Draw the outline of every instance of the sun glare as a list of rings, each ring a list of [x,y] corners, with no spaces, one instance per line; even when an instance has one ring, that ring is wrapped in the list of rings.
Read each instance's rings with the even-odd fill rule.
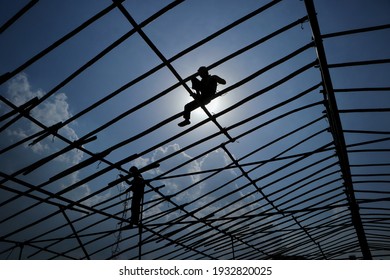
[[[211,113],[216,113],[220,111],[221,103],[221,102],[220,98],[215,98],[215,99],[210,102],[210,103],[206,105],[206,107],[209,111]]]
[[[212,114],[215,114],[219,112],[221,108],[221,101],[219,98],[215,98],[215,99],[211,101],[211,102],[206,105],[207,110]],[[200,108],[199,108],[195,110],[194,113],[195,114],[198,116],[205,114],[203,110]]]

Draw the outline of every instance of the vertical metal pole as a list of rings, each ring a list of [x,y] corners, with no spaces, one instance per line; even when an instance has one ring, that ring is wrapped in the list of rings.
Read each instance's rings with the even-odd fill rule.
[[[25,243],[24,245],[24,243],[20,243],[20,247],[19,258],[20,261],[22,259],[22,255]]]
[[[143,192],[141,202],[140,217],[138,226],[139,230],[139,239],[138,250],[139,260],[141,260],[142,254],[142,226],[143,210],[144,194]]]
[[[370,251],[362,222],[359,211],[359,207],[355,198],[349,161],[344,137],[340,118],[328,65],[322,39],[314,4],[312,0],[305,0],[305,4],[311,27],[322,77],[323,84],[327,100],[329,120],[341,169],[352,217],[352,219],[357,235],[362,253],[364,259],[373,259]]]
[[[234,244],[234,240],[232,235],[231,238],[232,248],[233,260],[235,260],[235,255]]]

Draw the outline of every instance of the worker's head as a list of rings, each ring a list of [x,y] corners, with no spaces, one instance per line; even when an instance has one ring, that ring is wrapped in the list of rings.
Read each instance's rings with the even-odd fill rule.
[[[133,174],[139,174],[139,171],[137,167],[133,166],[131,168],[130,166],[129,172]]]
[[[209,73],[208,72],[207,68],[205,66],[201,66],[198,70],[199,71],[197,71],[199,75],[203,78],[208,76]]]

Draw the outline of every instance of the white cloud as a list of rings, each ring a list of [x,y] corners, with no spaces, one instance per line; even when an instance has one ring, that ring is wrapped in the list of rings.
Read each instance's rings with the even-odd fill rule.
[[[50,126],[67,120],[72,117],[67,95],[64,93],[56,93],[31,110],[30,115],[46,126]],[[42,98],[46,93],[41,89],[33,89],[26,74],[22,73],[9,81],[2,95],[15,105],[19,106],[24,104],[35,97]],[[24,151],[17,151],[24,154],[24,159],[19,165],[12,168],[15,170],[25,167],[24,164],[49,155],[63,148],[65,144],[50,136],[29,147],[31,141],[24,144],[24,146],[16,148]],[[37,170],[32,173],[35,177],[29,177],[35,182],[41,182],[48,179],[42,176],[52,176],[56,173],[49,172],[58,172],[81,162],[83,158],[83,152],[77,149],[72,150],[57,157],[51,162],[44,166],[45,172]],[[24,118],[22,118],[7,128],[6,133],[2,134],[2,138],[6,138],[4,142],[9,144],[18,141],[42,130],[39,126]],[[63,126],[59,131],[60,134],[71,141],[77,140],[79,138],[75,129],[75,122]],[[59,187],[64,188],[79,181],[80,172],[76,171],[59,182]],[[77,197],[80,198],[91,194],[91,189],[86,183],[77,189]],[[97,196],[85,202],[90,205],[108,197],[110,193],[103,196]],[[5,113],[11,109],[2,105],[0,112]]]
[[[138,157],[140,158],[138,158],[134,161],[133,165],[139,167],[137,168],[141,168],[149,164],[150,163],[150,159],[146,158]]]
[[[111,190],[105,194],[101,195],[95,195],[92,197],[84,201],[83,204],[88,206],[92,206],[102,201],[106,200],[112,196]],[[80,187],[79,188],[82,194],[84,195],[81,197],[85,197],[91,194],[91,188],[87,185],[89,184],[84,184]],[[80,199],[79,197],[78,199]]]
[[[68,119],[72,116],[69,110],[69,105],[67,101],[67,97],[65,93],[58,93],[43,102],[31,110],[30,115],[46,126],[51,126],[59,122],[62,122]],[[45,93],[42,89],[33,90],[26,74],[22,73],[13,78],[7,85],[8,86],[4,95],[10,102],[19,107],[35,97],[42,98]],[[6,130],[7,135],[17,141],[42,130],[39,126],[30,121],[25,119],[21,119]],[[47,138],[34,145],[30,146],[31,150],[35,153],[43,155],[43,154],[53,152],[56,146],[53,142],[51,137],[47,137]],[[71,157],[68,153],[66,156],[59,157],[55,160],[63,161],[75,164],[81,160],[83,154],[76,150]],[[65,125],[59,132],[71,141],[78,139],[77,132],[69,125]],[[10,108],[2,108],[2,111],[10,111]],[[25,148],[26,146],[30,143],[26,143]]]
[[[233,169],[229,169],[218,175],[201,182],[204,177],[209,175],[208,173],[174,178],[162,179],[151,182],[154,187],[164,184],[165,186],[161,191],[166,195],[176,195],[171,199],[179,205],[194,201],[196,201],[187,206],[186,210],[191,211],[201,208],[223,193],[225,193],[237,188],[235,183],[230,184],[216,193],[205,195],[210,191],[238,176]],[[183,163],[189,161],[189,163],[167,175],[184,174],[223,167],[231,162],[228,156],[221,149],[217,149],[201,158],[195,159],[185,152],[180,152],[172,158],[163,161],[159,168],[144,174],[145,179],[152,178],[162,174]],[[141,167],[166,157],[173,153],[177,153],[181,148],[178,142],[156,149],[150,158],[139,158],[131,164]],[[219,201],[207,206],[195,214],[200,218],[208,215],[209,213],[216,212],[225,205],[230,202],[243,196],[238,190],[235,194],[226,199]],[[144,213],[146,217],[152,216],[174,207],[169,202],[165,202],[158,205]],[[243,205],[244,201],[235,204],[217,214],[221,215],[225,214]],[[179,211],[174,211],[165,217],[165,221],[173,219],[179,215]],[[157,194],[148,199],[155,199],[159,197]],[[244,214],[245,209],[242,209],[239,214]],[[254,200],[252,197],[245,200],[251,199]],[[193,185],[193,187],[187,188]]]
[[[67,121],[72,115],[69,109],[70,107],[65,93],[57,93],[31,110],[30,115],[46,126],[51,126],[59,122]],[[32,89],[26,74],[23,73],[18,75],[8,83],[7,89],[4,95],[7,99],[15,105],[19,107],[35,97],[41,98],[46,93],[40,89],[34,90]],[[31,122],[24,120],[23,119],[22,124],[19,122],[6,131],[9,136],[15,136],[18,140],[42,130],[43,129]],[[78,139],[77,133],[71,125],[66,125],[58,131],[64,136],[73,141]],[[41,140],[41,143],[33,146],[32,148],[34,152],[39,153],[49,150],[49,146],[42,144],[45,142]],[[10,108],[1,108],[5,112],[10,111]]]
[[[39,89],[35,91],[31,91],[31,86],[25,73],[23,73],[16,76],[16,77],[9,81],[8,86],[7,92],[6,94],[9,100],[17,106],[23,105],[23,104],[32,99],[35,97],[41,98],[44,94],[44,92],[43,91]]]

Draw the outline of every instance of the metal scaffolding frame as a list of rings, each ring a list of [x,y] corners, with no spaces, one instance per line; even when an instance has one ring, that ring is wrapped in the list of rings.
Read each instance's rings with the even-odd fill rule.
[[[50,137],[64,144],[63,148],[31,163],[27,163],[11,174],[0,170],[0,191],[6,195],[0,202],[0,212],[15,204],[21,206],[1,218],[0,225],[14,223],[13,227],[2,229],[0,239],[0,258],[51,259],[277,259],[346,259],[352,256],[363,259],[390,258],[390,207],[382,202],[389,202],[389,172],[372,173],[353,173],[363,167],[389,167],[390,163],[380,161],[375,155],[389,153],[390,128],[383,124],[383,130],[345,129],[340,118],[344,114],[389,114],[390,104],[382,104],[383,108],[338,109],[337,95],[359,92],[388,92],[390,87],[382,86],[374,87],[334,88],[331,69],[382,64],[389,65],[389,58],[328,64],[323,40],[336,40],[352,34],[362,35],[376,31],[388,32],[390,25],[366,26],[322,35],[313,0],[297,1],[297,5],[305,5],[307,14],[208,65],[210,71],[304,24],[308,24],[312,37],[302,46],[287,54],[280,54],[274,61],[218,92],[219,96],[244,88],[246,84],[286,63],[290,63],[292,70],[286,75],[259,89],[216,113],[211,113],[205,105],[201,106],[207,117],[171,136],[114,161],[110,155],[116,152],[123,153],[128,145],[147,138],[160,129],[171,125],[181,117],[183,113],[176,113],[99,152],[87,148],[89,144],[99,142],[99,137],[115,124],[150,105],[157,103],[179,87],[194,96],[188,85],[192,75],[185,77],[175,67],[175,62],[233,29],[277,7],[283,0],[271,1],[167,59],[145,30],[148,25],[179,6],[185,1],[174,1],[138,24],[121,0],[114,0],[107,7],[15,69],[2,74],[0,83],[4,84],[72,38],[113,11],[120,12],[129,25],[129,31],[108,46],[41,97],[35,97],[18,107],[2,95],[0,102],[10,110],[0,117],[2,134],[22,119],[35,124],[40,130],[0,150],[0,157],[20,147],[28,148]],[[129,38],[138,34],[160,61],[157,65],[66,119],[49,127],[29,113],[52,96]],[[159,148],[199,131],[211,124],[215,130],[143,167],[141,171],[164,165],[185,152],[196,150],[196,155],[158,173],[147,173],[145,199],[142,205],[144,213],[141,224],[134,228],[128,228],[127,205],[131,198],[123,195],[124,177],[112,177],[112,174],[125,174],[124,178],[131,179],[131,175],[125,166],[137,159],[151,154]],[[166,69],[176,80],[169,87],[137,104],[77,139],[72,141],[60,133],[60,129],[85,116],[162,69]],[[300,92],[280,98],[278,102],[251,115],[225,125],[224,116],[236,111],[298,78],[319,69],[321,74]],[[234,144],[249,136],[258,137],[274,125],[283,124],[288,118],[315,112],[311,120],[293,127],[286,132],[241,153],[236,152]],[[57,158],[75,149],[83,152],[89,158],[53,174],[39,184],[28,181],[28,175],[49,165]],[[219,167],[182,173],[183,167],[214,152],[222,152],[228,163]],[[89,169],[92,165],[99,165],[98,169],[88,173],[81,179],[61,189],[53,190],[52,186],[76,172]],[[32,1],[0,28],[1,32],[12,32],[11,26],[40,1]],[[94,191],[83,197],[74,198],[69,194],[92,182],[97,185]],[[374,154],[370,163],[351,161],[350,156],[359,153]],[[196,177],[200,179],[168,191],[166,182],[179,184],[181,178]],[[179,197],[189,192],[199,190],[204,183],[209,188],[181,204]],[[294,64],[294,59],[303,54],[311,58],[305,65]],[[346,141],[345,135],[361,135],[365,139],[355,143]],[[89,202],[95,197],[109,191],[110,196],[94,203]],[[20,219],[28,215],[29,211],[41,212],[33,219]],[[269,148],[276,145],[278,149],[271,154]],[[227,172],[234,172],[235,177],[226,176]],[[371,188],[358,187],[369,183]]]

